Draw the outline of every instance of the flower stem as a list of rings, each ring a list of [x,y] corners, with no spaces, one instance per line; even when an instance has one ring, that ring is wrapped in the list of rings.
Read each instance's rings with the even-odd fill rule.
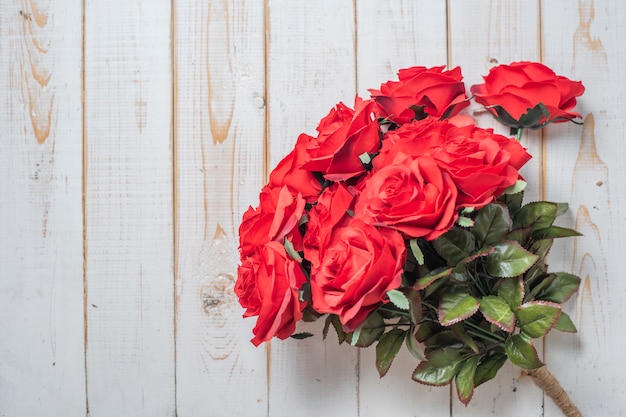
[[[518,128],[516,134],[516,139],[519,141],[521,141],[522,133],[523,135],[523,130],[522,128]]]
[[[549,372],[545,366],[539,368],[526,371],[532,378],[535,383],[553,400],[566,417],[582,417],[582,414],[569,397],[553,374]]]

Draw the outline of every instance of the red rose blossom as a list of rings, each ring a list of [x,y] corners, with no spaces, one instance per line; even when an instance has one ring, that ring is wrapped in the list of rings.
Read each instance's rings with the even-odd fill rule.
[[[260,204],[255,210],[251,207],[244,213],[239,230],[240,244],[240,253],[242,257],[246,256],[254,252],[258,246],[261,246],[270,241],[275,240],[282,243],[285,237],[290,237],[295,246],[301,248],[301,236],[296,226],[303,213],[306,202],[300,194],[293,196],[287,186],[276,188],[265,186],[260,193]]]
[[[436,239],[452,227],[458,216],[456,209],[457,188],[448,174],[443,172],[432,157],[426,155],[414,157],[399,153],[390,164],[376,171],[363,183],[361,193],[357,198],[355,209],[355,217],[374,225],[393,228],[412,238],[423,237],[428,240]]]
[[[328,242],[321,250],[321,264],[319,270],[311,276],[312,303],[315,310],[321,313],[337,314],[346,331],[354,331],[367,317],[375,309],[387,301],[386,292],[399,287],[402,280],[401,276],[406,256],[404,241],[399,233],[391,229],[377,228],[354,218],[347,227],[341,227],[334,230]]]
[[[437,161],[437,165],[450,176],[458,189],[457,207],[468,206],[479,208],[493,201],[505,188],[515,184],[519,177],[519,170],[531,157],[517,140],[493,133],[492,129],[482,129],[471,125],[461,127],[457,127],[445,121],[422,120],[403,125],[398,129],[387,133],[379,156],[373,160],[374,167],[383,167],[392,162],[397,154],[407,154],[416,157],[420,155],[430,155]]]
[[[310,160],[306,151],[310,139],[315,139],[305,134],[301,134],[298,138],[295,146],[293,150],[281,160],[270,174],[268,186],[279,188],[286,184],[292,192],[299,193],[310,203],[314,202],[318,195],[322,189],[320,182],[310,171],[303,168],[303,165]]]
[[[551,69],[542,64],[534,62],[517,62],[509,65],[500,65],[492,68],[484,79],[485,83],[472,86],[471,91],[475,96],[477,102],[486,106],[489,110],[499,121],[508,126],[515,127],[528,127],[537,128],[551,122],[564,122],[580,117],[579,113],[569,111],[576,106],[576,97],[582,95],[585,89],[580,81],[572,81],[565,77],[556,75]],[[542,114],[541,108],[537,107],[539,103],[543,104],[549,113],[549,118]]]
[[[353,110],[341,103],[331,110],[329,114],[321,120],[317,129],[319,133],[317,139],[311,138],[307,149],[310,161],[304,165],[305,169],[315,172],[321,172],[325,178],[331,181],[342,181],[361,174],[366,170],[359,157],[365,153],[376,153],[380,146],[380,129],[376,114],[377,106],[373,100],[364,101],[357,96],[355,100],[355,109]]]
[[[304,239],[304,250],[305,258],[311,262],[312,271],[318,270],[320,261],[319,256],[320,248],[326,246],[333,230],[338,227],[345,226],[351,218],[348,214],[348,210],[352,209],[354,204],[354,193],[344,183],[334,183],[323,191],[318,200],[316,205],[312,207],[308,214],[309,219]]]
[[[429,68],[417,66],[400,70],[398,74],[400,81],[389,81],[381,85],[380,90],[369,90],[373,98],[383,110],[383,115],[397,124],[404,124],[415,118],[415,107],[422,107],[425,114],[434,118],[451,117],[470,104],[466,95],[460,67],[445,71],[445,66]]]
[[[235,292],[242,307],[246,309],[244,317],[259,316],[253,331],[254,336],[251,341],[255,346],[274,337],[284,339],[290,336],[295,330],[296,322],[302,319],[302,311],[307,304],[299,301],[299,290],[306,281],[306,277],[299,263],[290,258],[286,253],[284,246],[280,242],[270,241],[261,247],[251,256],[243,258],[238,270],[238,276],[235,286]]]

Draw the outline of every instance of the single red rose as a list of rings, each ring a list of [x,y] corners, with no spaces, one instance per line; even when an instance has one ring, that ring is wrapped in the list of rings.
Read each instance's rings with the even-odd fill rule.
[[[309,143],[313,138],[305,134],[301,134],[298,138],[295,146],[293,150],[281,160],[270,174],[268,186],[280,188],[286,184],[294,194],[300,193],[308,203],[313,203],[316,199],[322,189],[320,181],[309,171],[302,167],[309,161],[309,157],[306,151]]]
[[[449,117],[453,116],[469,105],[466,94],[460,67],[445,71],[445,66],[441,66],[429,68],[418,66],[400,70],[398,74],[399,81],[389,81],[381,85],[380,90],[369,90],[372,96],[381,108],[383,116],[400,125],[408,122],[416,117],[415,108],[422,108],[425,115],[436,118]]]
[[[289,238],[298,251],[302,249],[302,237],[297,227],[299,221],[304,211],[306,202],[300,194],[293,196],[289,189],[286,185],[279,188],[264,187],[260,194],[260,204],[255,210],[251,207],[244,213],[239,231],[241,257],[249,255],[255,251],[257,247],[261,246],[270,241],[276,240],[282,244],[285,237]]]
[[[331,181],[343,181],[361,174],[366,170],[359,157],[365,153],[376,153],[380,146],[380,127],[377,120],[377,104],[372,100],[365,101],[357,96],[355,100],[355,109],[353,110],[341,103],[331,110],[329,114],[321,120],[317,129],[319,134],[316,139],[310,139],[307,151],[310,160],[303,167],[308,170],[314,172],[321,172],[325,178]]]
[[[489,110],[499,121],[508,126],[517,128],[524,127],[536,128],[552,122],[563,122],[582,117],[578,113],[570,111],[576,104],[576,98],[584,93],[585,88],[580,81],[572,81],[565,77],[556,75],[551,69],[540,63],[526,61],[493,67],[484,78],[485,83],[472,86],[471,91],[475,96],[477,102],[486,106]],[[542,114],[541,108],[537,107],[541,102],[549,113],[549,118]],[[507,113],[497,112],[503,110]]]
[[[259,316],[253,331],[254,336],[251,341],[255,346],[274,337],[284,339],[292,335],[295,330],[296,322],[302,319],[302,311],[307,304],[299,301],[299,290],[306,281],[306,277],[300,265],[288,256],[283,245],[275,241],[269,241],[251,256],[243,258],[238,270],[238,276],[235,286],[235,292],[242,307],[246,309],[244,317]]]
[[[493,201],[505,188],[515,184],[519,177],[519,170],[531,157],[517,140],[493,133],[492,129],[483,129],[470,125],[459,127],[445,121],[423,120],[412,122],[386,134],[380,154],[373,161],[374,168],[380,168],[392,163],[398,154],[406,154],[416,157],[423,155],[430,155],[437,161],[437,165],[449,175],[458,189],[457,208],[468,206],[479,208]]]
[[[390,164],[374,172],[363,184],[361,193],[357,198],[355,208],[355,217],[374,225],[392,228],[400,231],[406,236],[412,238],[422,237],[428,240],[436,239],[452,227],[458,216],[456,208],[457,188],[449,175],[441,170],[434,159],[427,155],[416,157],[398,153]]]
[[[320,249],[321,264],[319,270],[311,276],[312,308],[321,313],[337,314],[346,331],[354,331],[367,317],[370,313],[388,300],[386,295],[387,291],[398,288],[403,280],[401,276],[406,258],[406,250],[402,236],[395,230],[375,227],[354,218],[348,226],[335,229],[326,245]]]
[[[305,258],[311,262],[312,271],[318,270],[320,261],[319,256],[320,248],[326,246],[333,231],[336,228],[345,226],[351,219],[347,211],[353,209],[355,192],[342,183],[334,183],[323,191],[318,200],[316,205],[312,207],[308,214],[309,219],[303,241]]]

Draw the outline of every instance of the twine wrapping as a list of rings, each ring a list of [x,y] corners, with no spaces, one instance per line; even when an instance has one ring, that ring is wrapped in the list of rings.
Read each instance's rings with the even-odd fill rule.
[[[582,417],[582,414],[569,397],[553,374],[547,370],[546,366],[543,366],[537,369],[527,370],[527,374],[531,376],[536,385],[542,389],[556,404],[561,410],[566,417]]]

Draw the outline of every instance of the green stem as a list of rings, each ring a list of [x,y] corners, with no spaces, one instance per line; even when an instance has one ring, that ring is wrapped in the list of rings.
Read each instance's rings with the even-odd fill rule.
[[[475,331],[482,334],[481,338],[482,337],[487,338],[493,341],[500,343],[504,342],[504,339],[502,337],[495,333],[490,332],[479,326],[475,324],[470,321],[465,321],[466,325],[470,327]],[[469,328],[468,331],[469,333]]]
[[[523,135],[523,130],[522,128],[518,128],[517,131],[516,135],[516,139],[519,141],[521,141],[522,133]]]

